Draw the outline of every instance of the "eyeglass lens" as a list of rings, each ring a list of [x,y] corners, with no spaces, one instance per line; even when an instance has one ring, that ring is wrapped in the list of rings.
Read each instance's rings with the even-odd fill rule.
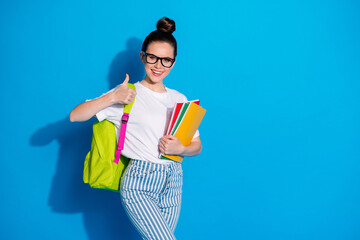
[[[161,63],[164,67],[168,67],[168,68],[172,66],[174,61],[173,59],[167,58],[161,58],[156,56],[152,54],[146,54],[146,62],[151,64],[155,64],[160,58]]]

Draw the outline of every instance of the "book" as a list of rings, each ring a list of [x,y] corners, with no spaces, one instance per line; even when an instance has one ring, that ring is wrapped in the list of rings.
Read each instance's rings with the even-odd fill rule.
[[[182,112],[183,106],[186,103],[176,103],[173,110],[170,120],[170,121],[167,132],[165,133],[168,135],[170,135],[175,124],[177,122],[179,113]],[[187,102],[188,103],[194,102],[195,103],[198,105],[200,104],[200,100],[195,100]]]
[[[168,128],[166,134],[169,135],[170,135],[171,131],[172,130],[175,123],[182,107],[183,105],[183,103],[176,103],[173,110],[170,120]]]
[[[167,132],[174,136],[178,138],[181,143],[185,146],[189,145],[205,114],[206,110],[197,104],[200,102],[192,101],[179,104],[181,105],[175,104],[173,112],[169,126]],[[180,162],[183,160],[183,156],[163,154],[159,157],[163,159],[168,159]]]

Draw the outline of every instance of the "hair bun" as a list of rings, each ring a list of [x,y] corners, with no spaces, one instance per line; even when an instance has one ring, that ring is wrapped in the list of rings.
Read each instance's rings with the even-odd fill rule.
[[[158,21],[157,24],[157,30],[163,32],[172,34],[176,29],[175,26],[175,22],[172,20],[166,17],[164,17]]]

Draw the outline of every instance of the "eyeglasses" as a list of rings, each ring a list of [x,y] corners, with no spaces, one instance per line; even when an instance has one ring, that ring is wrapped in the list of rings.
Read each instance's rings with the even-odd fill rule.
[[[144,53],[145,58],[146,62],[150,64],[155,64],[160,58],[161,62],[161,63],[164,67],[169,68],[174,64],[175,60],[176,59],[168,58],[162,58],[158,57],[155,55],[147,53]]]

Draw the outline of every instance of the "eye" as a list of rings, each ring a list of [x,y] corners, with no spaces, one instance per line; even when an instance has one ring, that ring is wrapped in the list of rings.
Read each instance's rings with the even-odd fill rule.
[[[168,64],[172,63],[172,59],[168,58],[164,58],[163,60],[165,64],[166,63]]]
[[[152,60],[156,60],[158,58],[156,56],[152,55],[148,55],[148,58]]]

